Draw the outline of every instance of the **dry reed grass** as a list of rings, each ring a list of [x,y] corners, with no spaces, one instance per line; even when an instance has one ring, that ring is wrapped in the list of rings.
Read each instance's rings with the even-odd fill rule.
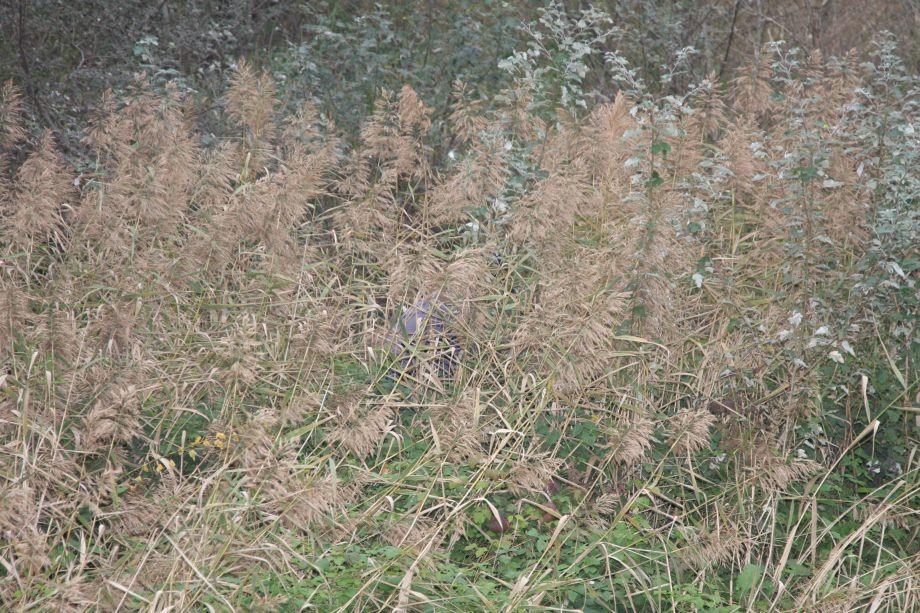
[[[815,372],[795,365],[786,347],[805,345],[818,317],[810,298],[846,277],[845,263],[866,247],[868,177],[855,170],[852,142],[838,131],[860,69],[834,70],[812,57],[805,81],[820,94],[804,112],[809,128],[827,136],[825,187],[805,187],[781,167],[789,150],[809,145],[790,124],[802,80],[779,97],[768,64],[755,64],[725,94],[712,87],[696,101],[702,110],[665,120],[621,94],[580,123],[551,124],[515,109],[488,111],[458,84],[458,103],[449,118],[460,156],[442,167],[426,138],[436,118],[410,88],[382,95],[355,148],[347,150],[313,108],[279,118],[271,79],[242,63],[224,101],[239,134],[210,149],[201,146],[185,101],[175,90],[157,95],[143,80],[125,101],[109,99],[88,139],[100,161],[96,172],[77,178],[62,162],[49,135],[0,182],[0,435],[0,597],[8,609],[246,609],[276,604],[267,576],[283,587],[310,579],[317,588],[298,597],[352,609],[474,607],[436,568],[455,568],[460,545],[492,537],[473,510],[484,509],[502,539],[526,539],[503,514],[536,508],[550,535],[516,583],[502,584],[507,608],[548,604],[562,581],[590,582],[580,565],[587,557],[602,559],[597,583],[618,582],[622,608],[671,608],[668,582],[691,567],[699,582],[755,564],[774,587],[774,607],[871,606],[871,610],[917,608],[918,561],[871,529],[884,522],[916,522],[916,465],[883,496],[868,493],[852,506],[856,527],[845,534],[803,519],[846,451],[802,458],[801,423],[814,414]],[[417,365],[437,360],[417,346],[408,369],[379,343],[403,308],[426,295],[443,301],[464,353],[454,379]],[[355,541],[392,559],[349,562],[362,569],[343,602],[329,595],[347,586],[324,585],[332,553]],[[0,151],[22,141],[17,90],[9,83],[0,90]],[[535,173],[522,193],[508,189],[523,154]],[[865,569],[853,546],[897,559]],[[782,574],[795,558],[815,574]],[[621,545],[622,529],[635,535],[636,550]],[[552,552],[574,547],[580,554],[558,560]],[[791,497],[796,514],[778,516]],[[713,267],[696,280],[702,257]],[[855,513],[872,500],[879,513]]]

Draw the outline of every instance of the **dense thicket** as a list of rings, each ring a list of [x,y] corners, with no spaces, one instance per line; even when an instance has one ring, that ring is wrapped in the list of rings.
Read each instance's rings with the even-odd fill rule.
[[[106,88],[123,94],[138,73],[145,71],[155,86],[169,82],[196,93],[200,121],[208,132],[222,133],[221,114],[213,109],[239,57],[266,67],[278,81],[281,100],[293,109],[307,97],[351,135],[370,112],[380,88],[396,90],[408,83],[434,108],[436,119],[444,119],[452,82],[459,78],[489,98],[509,83],[496,64],[527,44],[527,24],[537,21],[542,2],[507,2],[496,0],[426,0],[422,2],[376,2],[364,0],[319,0],[308,2],[183,0],[179,1],[119,0],[10,0],[0,4],[0,83],[13,78],[23,89],[26,116],[34,134],[53,128],[66,155],[75,161],[87,152],[79,145],[88,119]],[[920,12],[914,0],[668,0],[609,0],[593,4],[610,15],[617,31],[599,44],[602,51],[616,51],[644,76],[651,90],[683,94],[687,86],[712,74],[731,79],[770,40],[783,40],[807,53],[817,49],[826,57],[843,55],[851,49],[865,49],[881,30],[893,31],[909,73],[916,71],[920,57],[916,31],[920,25]],[[688,63],[686,74],[663,86],[658,79],[677,51],[691,45],[700,52]],[[601,70],[587,74],[585,88],[596,100],[609,101],[613,87]],[[559,4],[572,14],[592,3],[567,0]]]
[[[917,81],[886,32],[864,49],[833,58],[772,39],[719,79],[725,46],[701,52],[682,46],[653,69],[614,49],[628,22],[622,15],[550,5],[521,31],[518,45],[484,81],[386,87],[398,72],[375,83],[368,116],[339,122],[328,105],[354,99],[360,89],[309,90],[291,98],[291,79],[238,59],[209,115],[187,83],[152,72],[103,95],[71,155],[51,129],[35,134],[28,82],[0,87],[0,528],[0,600],[7,609],[234,609],[561,610],[912,610],[918,607],[917,479],[918,135]],[[748,41],[758,26],[748,3],[739,3],[735,36]],[[322,65],[299,82],[323,83],[336,66]],[[731,17],[733,3],[715,3],[712,12]],[[430,4],[440,20],[455,4]],[[353,32],[330,47],[359,44]],[[349,29],[362,23],[329,11]]]

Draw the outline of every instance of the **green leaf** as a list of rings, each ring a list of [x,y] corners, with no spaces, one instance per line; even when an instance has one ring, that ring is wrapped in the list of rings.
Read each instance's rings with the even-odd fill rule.
[[[670,147],[668,143],[664,141],[658,141],[653,143],[650,150],[652,154],[661,154],[666,156],[670,151]]]
[[[762,573],[762,566],[751,564],[747,564],[742,570],[736,581],[736,590],[743,596],[747,598],[755,585],[759,583]]]

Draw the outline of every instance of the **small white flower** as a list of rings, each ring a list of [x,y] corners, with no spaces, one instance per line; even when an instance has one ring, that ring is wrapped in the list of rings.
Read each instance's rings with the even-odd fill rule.
[[[789,317],[788,322],[793,326],[799,326],[802,321],[803,317],[802,313],[798,312],[799,311],[794,311],[792,315]]]
[[[691,276],[697,288],[701,288],[703,283],[703,276],[699,273],[695,273]]]

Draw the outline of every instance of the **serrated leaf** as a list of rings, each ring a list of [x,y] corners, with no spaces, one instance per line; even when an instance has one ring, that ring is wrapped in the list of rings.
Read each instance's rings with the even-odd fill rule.
[[[736,581],[736,588],[743,596],[748,596],[756,584],[758,584],[762,573],[762,569],[759,565],[747,564],[742,570]]]
[[[849,342],[845,340],[843,340],[840,344],[843,349],[852,356],[855,357],[855,352]]]

